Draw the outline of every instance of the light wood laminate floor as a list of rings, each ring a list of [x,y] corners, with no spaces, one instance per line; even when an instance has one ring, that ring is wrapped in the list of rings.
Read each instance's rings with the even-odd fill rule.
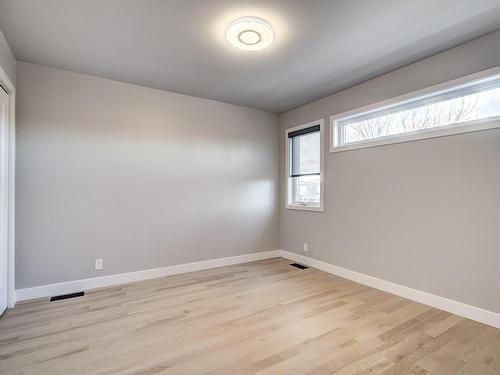
[[[369,374],[464,374],[483,375],[500,374],[500,330],[478,323],[313,269],[300,270],[289,266],[290,261],[278,258],[90,291],[82,298],[52,302],[41,300],[20,303],[0,320],[0,374],[63,374],[68,375],[91,374],[140,375],[167,374]]]

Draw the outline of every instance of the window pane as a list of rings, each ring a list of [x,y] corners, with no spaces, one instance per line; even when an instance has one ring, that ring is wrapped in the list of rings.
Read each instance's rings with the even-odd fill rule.
[[[320,202],[320,179],[321,179],[319,175],[315,175],[311,176],[304,176],[296,177],[292,178],[292,197],[293,202],[292,203],[312,205],[313,206],[319,206]]]
[[[453,96],[453,91],[447,96],[452,98],[445,98],[429,104],[417,105],[412,108],[390,111],[384,110],[384,116],[375,114],[371,117],[364,116],[362,120],[358,121],[354,118],[350,121],[340,122],[342,127],[339,145],[389,136],[454,124],[500,116],[500,87],[481,90],[477,88],[469,89],[469,93]],[[456,89],[457,93],[464,89]]]
[[[291,172],[292,175],[296,175],[316,173],[320,173],[320,132],[315,132],[291,138],[291,151],[292,155]]]

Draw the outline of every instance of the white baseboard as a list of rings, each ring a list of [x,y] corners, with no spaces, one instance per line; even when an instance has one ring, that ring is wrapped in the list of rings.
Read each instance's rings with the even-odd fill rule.
[[[435,295],[381,279],[331,264],[284,250],[280,250],[279,253],[281,257],[301,263],[341,277],[347,279],[418,302],[424,304],[473,320],[496,328],[500,328],[500,314],[477,307]]]
[[[500,329],[500,314],[453,300],[445,298],[351,270],[288,251],[282,250],[269,251],[183,264],[159,268],[111,275],[51,284],[16,290],[16,301],[21,301],[105,287],[156,278],[243,263],[278,257],[286,258],[359,283],[455,314],[473,320],[495,327]]]
[[[273,250],[236,256],[183,264],[132,272],[71,281],[51,284],[16,290],[16,301],[21,301],[52,296],[99,288],[157,278],[178,274],[220,267],[272,258],[280,256],[280,250]]]

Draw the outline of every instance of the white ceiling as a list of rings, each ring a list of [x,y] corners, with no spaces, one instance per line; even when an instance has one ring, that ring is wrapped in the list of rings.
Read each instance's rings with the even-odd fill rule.
[[[280,113],[490,32],[500,29],[500,0],[267,0],[263,1],[203,0],[0,0],[0,27],[18,60],[74,71],[155,88],[242,105]],[[265,51],[251,52],[234,49],[224,39],[224,29],[232,20],[242,16],[257,16],[269,20],[276,32],[275,43]]]

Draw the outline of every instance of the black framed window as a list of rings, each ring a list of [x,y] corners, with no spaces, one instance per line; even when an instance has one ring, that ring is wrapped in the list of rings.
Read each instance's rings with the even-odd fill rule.
[[[321,201],[321,129],[320,124],[316,124],[287,132],[289,153],[288,158],[288,177],[289,181],[288,186],[288,206],[315,207],[320,207]]]

